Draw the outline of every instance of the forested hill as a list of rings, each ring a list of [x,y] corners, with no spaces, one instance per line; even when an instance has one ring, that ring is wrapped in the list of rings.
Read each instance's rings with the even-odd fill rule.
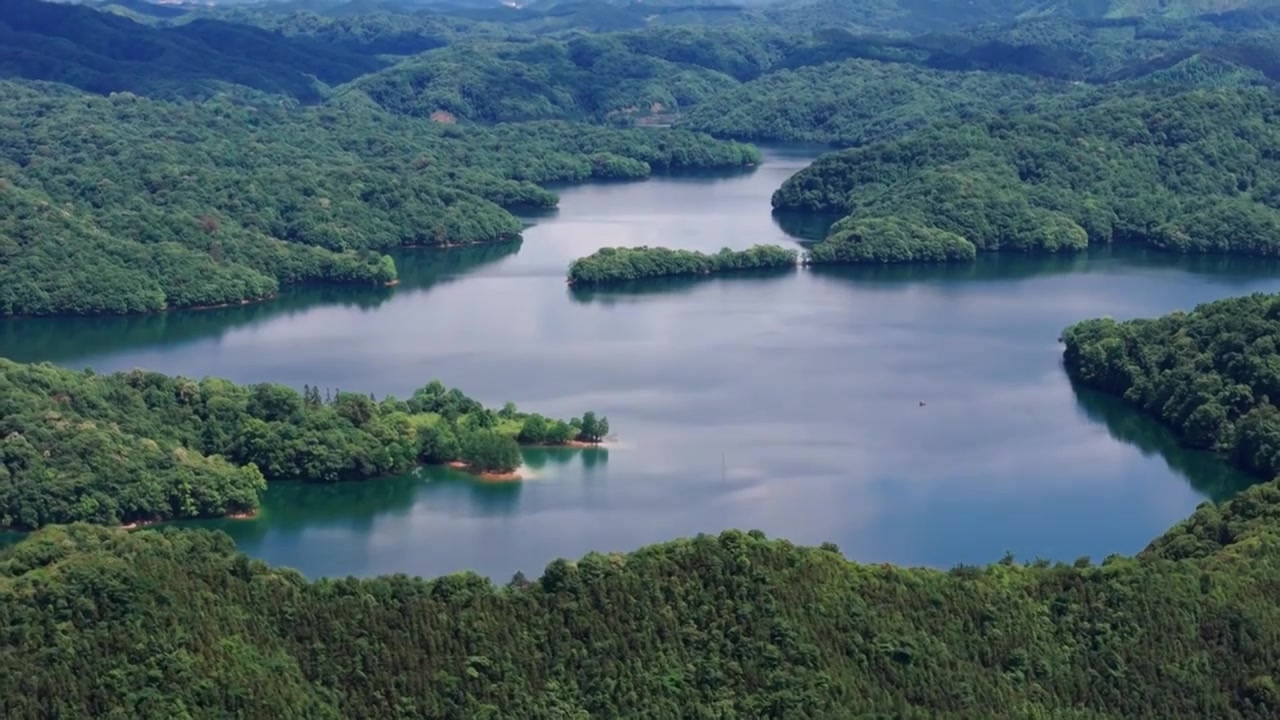
[[[815,29],[839,27],[868,31],[888,31],[919,33],[953,30],[983,24],[1008,24],[1023,20],[1050,17],[1089,20],[1117,19],[1139,17],[1185,18],[1201,15],[1272,8],[1280,4],[1273,0],[978,0],[974,2],[955,2],[951,0],[797,0],[789,2],[784,0],[766,8],[763,13],[773,22],[789,29]]]
[[[54,523],[85,521],[112,525],[254,512],[266,479],[317,482],[355,481],[408,472],[418,465],[461,461],[477,470],[509,472],[520,464],[518,444],[561,445],[574,441],[597,442],[610,433],[607,420],[589,412],[570,421],[521,412],[511,403],[496,411],[438,382],[427,383],[409,398],[376,400],[361,392],[305,387],[303,392],[272,384],[243,386],[213,377],[199,380],[138,371],[106,375],[62,369],[49,365],[23,365],[0,359],[0,529],[31,529]]]
[[[983,24],[1008,24],[1031,19],[1054,18],[1095,21],[1142,17],[1180,19],[1211,14],[1254,11],[1276,7],[1276,0],[979,0],[970,3],[947,0],[532,0],[516,8],[495,2],[366,3],[358,0],[354,2],[286,2],[242,8],[231,2],[211,11],[200,7],[195,14],[244,19],[272,14],[300,12],[319,17],[346,18],[378,12],[406,18],[435,16],[523,33],[548,34],[574,29],[604,32],[637,30],[657,26],[702,25],[769,26],[804,32],[817,29],[842,28],[863,32],[920,33],[957,30]],[[131,4],[103,0],[102,7],[123,6],[132,10]]]
[[[79,5],[44,2],[40,0],[6,0],[0,6],[0,77],[55,81],[97,93],[128,91],[156,97],[206,97],[233,85],[314,102],[322,96],[318,84],[338,85],[381,67],[384,63],[370,56],[354,53],[306,37],[288,38],[251,26],[204,19],[168,28],[153,28],[114,14]]]
[[[360,107],[295,110],[240,105],[223,98],[204,103],[165,103],[125,94],[99,98],[50,88],[0,83],[0,314],[123,313],[244,301],[272,296],[281,285],[306,281],[385,283],[395,280],[395,264],[381,252],[394,247],[493,241],[517,236],[522,224],[503,207],[554,205],[557,197],[533,183],[647,176],[653,168],[739,166],[759,161],[756,149],[689,133],[578,127],[557,123],[465,128],[430,122],[403,121]]]
[[[1205,505],[1134,558],[1110,557],[1099,567],[1082,558],[1072,565],[1002,563],[943,571],[850,564],[833,547],[803,548],[737,531],[673,542],[626,554],[591,554],[576,562],[554,561],[535,583],[518,576],[504,588],[467,573],[426,581],[399,576],[308,582],[291,570],[274,570],[237,552],[227,535],[197,531],[120,531],[81,525],[47,529],[0,553],[0,714],[7,718],[72,717],[490,718],[643,717],[754,718],[893,717],[1274,718],[1280,711],[1275,648],[1280,646],[1280,529],[1280,487],[1267,483],[1222,506]]]
[[[1073,325],[1063,333],[1065,366],[1072,376],[1090,386],[1121,397],[1168,425],[1186,446],[1220,452],[1235,465],[1264,479],[1280,475],[1280,413],[1275,404],[1280,398],[1280,370],[1276,366],[1277,344],[1280,340],[1280,296],[1257,294],[1207,303],[1189,312],[1176,312],[1160,318],[1119,322],[1109,319],[1090,320]]]
[[[979,251],[1058,252],[1079,250],[1091,243],[1136,242],[1171,251],[1280,255],[1280,97],[1270,90],[1241,88],[1182,92],[1126,94],[1062,113],[987,118],[968,122],[944,122],[899,141],[879,143],[825,156],[786,181],[772,200],[779,209],[849,213],[834,226],[826,242],[856,242],[867,222],[893,220],[926,231],[941,231],[960,236]]]

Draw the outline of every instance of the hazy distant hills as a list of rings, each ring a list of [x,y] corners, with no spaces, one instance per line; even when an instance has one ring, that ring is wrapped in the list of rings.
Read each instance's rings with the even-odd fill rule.
[[[223,9],[155,4],[142,0],[113,0],[100,8],[26,0],[7,0],[0,7],[0,76],[60,82],[95,93],[130,91],[155,97],[202,97],[230,87],[248,88],[308,102],[322,101],[330,88],[390,67],[397,59],[480,37],[498,40],[569,30],[606,31],[647,29],[664,25],[722,24],[755,29],[751,36],[724,36],[715,41],[720,50],[782,56],[753,60],[754,73],[733,73],[740,81],[770,71],[859,58],[912,64],[941,70],[988,70],[1061,79],[1103,80],[1139,76],[1168,67],[1211,47],[1213,57],[1258,70],[1273,79],[1280,78],[1280,49],[1272,37],[1280,24],[1280,0],[976,0],[961,4],[948,0],[791,0],[748,8],[712,0],[539,0],[525,8],[503,7],[487,0],[416,2],[299,0],[255,6],[239,3]],[[621,95],[649,100],[636,106],[687,107],[727,87],[720,60],[688,62],[707,53],[696,48],[703,40],[644,34],[644,38],[603,40],[609,72],[589,71],[590,78],[628,78],[626,93],[618,94],[621,83],[568,83],[597,89],[570,102],[560,91],[534,92],[551,98],[535,117],[561,117],[563,107],[584,107],[607,113]],[[422,94],[445,93],[458,108],[477,107],[499,95],[517,104],[530,88],[554,88],[599,58],[574,58],[568,74],[539,59],[540,44],[509,60],[514,70],[484,59],[434,55],[372,77],[382,104],[419,107]],[[1209,9],[1224,11],[1207,22],[1177,20],[1177,16]],[[671,48],[643,50],[636,44],[677,42]],[[516,82],[506,76],[517,70],[532,74]],[[1160,18],[1133,18],[1126,13],[1160,13]],[[1131,39],[1117,46],[1115,31]]]
[[[412,14],[425,11],[483,22],[509,24],[522,30],[541,32],[578,28],[599,31],[636,29],[655,24],[699,24],[733,22],[762,22],[778,28],[804,31],[834,26],[871,32],[937,32],[984,24],[1008,24],[1029,19],[1054,18],[1093,20],[1145,17],[1180,19],[1202,15],[1280,7],[1280,0],[657,0],[199,0],[195,2],[174,1],[158,4],[143,0],[96,0],[90,4],[132,17],[174,18],[192,10],[214,7],[241,8],[279,13],[310,12],[329,17],[371,13]]]
[[[378,69],[385,64],[374,58],[336,48],[309,38],[289,38],[255,27],[202,18],[176,27],[154,28],[117,15],[78,5],[44,3],[37,0],[6,0],[0,13],[0,76],[60,82],[96,93],[131,91],[158,97],[201,96],[227,83],[306,100],[318,99],[317,83],[338,84]]]

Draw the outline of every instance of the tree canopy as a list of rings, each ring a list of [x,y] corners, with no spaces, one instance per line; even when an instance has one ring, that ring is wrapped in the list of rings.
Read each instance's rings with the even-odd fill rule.
[[[1022,115],[965,122],[947,121],[902,139],[826,155],[786,181],[772,198],[778,209],[848,213],[847,220],[833,227],[831,240],[846,241],[848,228],[875,220],[894,220],[927,230],[944,231],[970,242],[978,251],[1059,252],[1082,250],[1090,243],[1135,242],[1176,252],[1274,255],[1280,252],[1280,98],[1270,90],[1233,88],[1111,98],[1054,115]],[[923,253],[933,259],[959,259],[967,253]]]
[[[0,713],[15,720],[49,716],[161,716],[534,718],[676,716],[717,718],[864,717],[1208,717],[1262,720],[1280,713],[1280,698],[1273,681],[1280,612],[1274,597],[1280,558],[1280,487],[1268,482],[1221,506],[1206,504],[1134,557],[1109,556],[1101,565],[1014,561],[942,571],[850,563],[831,545],[810,549],[740,531],[697,536],[622,554],[592,553],[576,561],[554,560],[534,582],[519,574],[502,588],[470,572],[427,581],[400,576],[307,581],[294,571],[270,568],[237,552],[226,534],[189,530],[123,531],[79,525],[44,529],[0,553],[0,627],[8,641],[0,657]]]
[[[1280,296],[1256,294],[1204,304],[1189,312],[1176,312],[1157,319],[1119,322],[1107,318],[1085,321],[1067,328],[1063,333],[1065,366],[1073,376],[1090,386],[1119,396],[1170,426],[1186,446],[1222,452],[1233,464],[1266,479],[1280,475],[1280,413],[1273,403],[1280,398],[1280,367],[1277,363],[1277,344],[1280,340]]]
[[[519,235],[522,225],[506,207],[555,205],[557,197],[536,183],[647,176],[653,168],[738,166],[759,162],[756,149],[679,131],[585,127],[556,122],[481,127],[401,120],[362,108],[273,109],[218,99],[200,103],[167,103],[124,94],[103,98],[11,83],[0,85],[0,314],[123,313],[238,302],[272,296],[282,284],[315,281],[385,284],[396,280],[395,264],[382,251],[393,247],[502,241]]]
[[[589,411],[581,419],[553,420],[508,406],[497,412],[434,380],[404,400],[389,398],[379,401],[366,394],[307,386],[301,391],[272,383],[243,386],[215,378],[196,380],[141,371],[104,375],[60,369],[48,364],[24,365],[0,359],[0,527],[35,528],[48,524],[82,521],[110,524],[244,513],[255,509],[266,479],[323,482],[361,480],[405,472],[422,463],[467,462],[482,470],[511,470],[520,463],[516,442],[558,445],[577,440],[595,442],[608,432],[607,420]],[[531,424],[543,428],[536,437],[525,432]]]
[[[575,260],[569,267],[568,282],[576,286],[602,285],[646,278],[709,274],[746,270],[796,267],[799,253],[776,245],[757,245],[739,252],[725,248],[714,254],[688,250],[677,250],[661,247],[618,248],[606,247],[586,257]]]

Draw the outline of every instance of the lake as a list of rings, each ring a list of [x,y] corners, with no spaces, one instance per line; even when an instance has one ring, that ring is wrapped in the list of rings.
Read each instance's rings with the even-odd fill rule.
[[[822,231],[819,219],[770,217],[769,194],[813,158],[812,151],[773,149],[755,171],[672,177],[562,189],[561,208],[535,217],[520,244],[400,254],[402,286],[392,289],[304,288],[262,305],[129,318],[0,321],[0,355],[105,371],[141,367],[166,373],[404,395],[435,377],[494,407],[507,400],[551,416],[574,416],[591,409],[608,417],[618,442],[598,450],[527,451],[528,482],[486,486],[448,469],[428,468],[409,476],[334,486],[275,484],[257,520],[184,523],[227,530],[249,554],[316,576],[403,573],[429,576],[470,568],[505,582],[516,569],[535,576],[554,558],[618,550],[724,528],[758,529],[805,545],[833,541],[853,560],[937,566],[995,561],[1005,553],[1062,560],[1135,552],[1207,498],[1225,498],[1249,482],[1210,455],[1182,450],[1154,423],[1106,397],[1074,389],[1061,368],[1058,333],[1072,321],[1097,316],[1150,317],[1219,297],[1280,289],[1280,266],[1272,262],[1102,250],[1065,258],[983,257],[971,265],[796,270],[755,276],[655,282],[609,291],[573,292],[563,282],[568,262],[604,246],[662,245],[703,250],[795,241]]]

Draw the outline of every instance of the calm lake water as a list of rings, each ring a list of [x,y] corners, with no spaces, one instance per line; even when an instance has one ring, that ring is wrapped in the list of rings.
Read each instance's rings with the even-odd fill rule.
[[[141,367],[171,373],[404,395],[436,377],[493,406],[508,400],[546,414],[570,417],[590,408],[608,416],[619,441],[599,451],[541,450],[525,454],[531,479],[523,484],[482,485],[442,468],[408,476],[339,486],[272,485],[258,520],[187,523],[225,529],[249,553],[313,576],[403,572],[426,576],[472,568],[504,582],[516,569],[535,575],[552,559],[634,547],[696,533],[754,527],[807,545],[833,540],[853,560],[941,566],[996,561],[1004,552],[1060,559],[1135,552],[1206,498],[1223,498],[1249,482],[1208,455],[1183,451],[1157,425],[1104,397],[1074,390],[1060,366],[1059,331],[1078,318],[1153,316],[1218,297],[1280,289],[1280,267],[1273,263],[1123,252],[1045,259],[987,257],[969,266],[792,271],[749,277],[651,283],[612,292],[574,293],[563,284],[567,263],[602,246],[664,245],[705,250],[787,242],[822,230],[817,219],[772,219],[769,194],[813,155],[775,149],[757,171],[564,189],[560,211],[535,217],[521,244],[402,255],[402,285],[394,290],[305,289],[265,305],[132,318],[9,321],[0,323],[0,354],[24,361],[46,360],[104,371]]]

